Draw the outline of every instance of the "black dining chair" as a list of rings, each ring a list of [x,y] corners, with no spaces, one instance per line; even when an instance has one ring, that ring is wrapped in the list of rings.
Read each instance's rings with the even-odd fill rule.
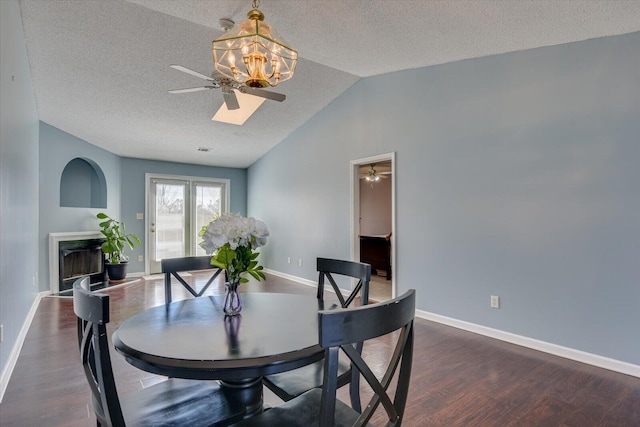
[[[352,308],[320,311],[318,315],[319,327],[319,344],[325,349],[324,368],[324,383],[321,389],[313,389],[289,401],[236,424],[237,427],[256,426],[319,426],[323,427],[338,426],[366,426],[381,404],[383,409],[375,414],[386,414],[386,426],[401,426],[407,399],[412,365],[414,332],[413,327],[415,312],[415,290],[410,290],[402,296],[385,302]],[[336,397],[337,386],[338,358],[340,351],[347,355],[355,369],[364,379],[374,393],[363,411],[359,413]],[[355,348],[352,343],[371,340],[383,336],[386,343],[395,343],[384,373],[377,376],[373,373],[379,369],[378,362],[373,367]],[[395,391],[391,395],[388,387],[395,383]],[[375,354],[373,359],[377,361],[380,356]],[[349,387],[354,387],[353,381]]]
[[[214,280],[223,270],[215,267],[210,264],[211,256],[198,256],[196,257],[184,257],[164,259],[161,260],[161,270],[164,275],[165,295],[165,304],[172,302],[171,286],[172,276],[176,278],[185,288],[189,293],[195,297],[199,297],[203,295]],[[201,289],[197,291],[191,286],[187,282],[179,273],[183,272],[201,270],[209,270],[215,269],[211,277]]]
[[[364,263],[333,259],[317,258],[317,270],[319,274],[317,296],[321,308],[325,308],[324,303],[325,280],[329,282],[339,301],[341,306],[334,305],[330,308],[338,307],[346,308],[352,305],[360,294],[360,305],[368,305],[369,288],[371,273],[371,266]],[[323,360],[294,370],[271,375],[264,377],[263,382],[271,391],[284,401],[288,401],[311,389],[321,387],[323,383]],[[361,408],[357,387],[359,379],[358,375],[352,372],[350,363],[340,359],[338,370],[338,387],[341,387],[355,380],[355,385],[351,399],[353,408],[360,412]],[[358,281],[349,294],[345,296],[333,276],[358,279]],[[362,349],[362,343],[357,343],[356,348],[359,353]]]
[[[176,379],[169,379],[135,392],[125,393],[120,400],[117,390],[113,373],[106,328],[109,321],[109,295],[89,291],[89,278],[76,280],[73,287],[73,299],[74,311],[78,319],[78,341],[82,365],[92,393],[92,404],[97,420],[97,425],[109,427],[142,426],[206,426],[217,425],[214,420],[226,420],[230,423],[242,420],[245,410],[242,404],[227,399],[217,382]]]

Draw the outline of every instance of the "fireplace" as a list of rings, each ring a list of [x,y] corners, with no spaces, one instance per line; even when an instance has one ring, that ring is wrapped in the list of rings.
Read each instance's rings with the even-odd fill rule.
[[[59,291],[61,292],[72,289],[74,281],[80,277],[89,276],[91,285],[104,282],[104,261],[101,246],[105,239],[89,239],[84,240],[63,241],[59,242]]]
[[[100,247],[104,236],[99,232],[68,232],[66,233],[49,233],[49,278],[51,293],[56,294],[70,290],[75,280],[80,277],[89,276],[91,285],[104,282],[104,257]]]

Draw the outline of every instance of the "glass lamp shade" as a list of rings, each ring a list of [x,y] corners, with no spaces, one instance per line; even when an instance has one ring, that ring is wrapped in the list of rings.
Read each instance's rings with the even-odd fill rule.
[[[212,42],[213,56],[216,70],[223,75],[232,79],[239,83],[252,87],[260,87],[275,86],[280,82],[288,80],[293,76],[297,60],[297,51],[290,47],[283,37],[268,24],[264,22],[264,15],[257,9],[253,9],[247,15],[249,20],[237,24]]]

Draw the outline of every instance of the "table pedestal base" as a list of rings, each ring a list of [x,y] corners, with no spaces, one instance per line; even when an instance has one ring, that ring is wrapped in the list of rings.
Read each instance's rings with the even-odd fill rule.
[[[262,378],[260,377],[256,378],[232,381],[227,380],[225,381],[220,380],[219,382],[225,393],[238,401],[242,402],[246,409],[245,419],[263,411],[263,389]]]

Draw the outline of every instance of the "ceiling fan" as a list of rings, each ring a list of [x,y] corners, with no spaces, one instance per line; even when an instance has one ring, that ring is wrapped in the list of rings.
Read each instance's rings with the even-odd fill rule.
[[[250,95],[281,102],[287,99],[285,95],[265,90],[260,88],[248,87],[222,75],[216,71],[210,77],[206,75],[180,65],[170,65],[171,68],[186,73],[204,80],[208,81],[209,85],[189,88],[169,90],[169,93],[176,94],[186,93],[214,89],[221,89],[223,94],[224,101],[228,110],[237,110],[241,108],[235,92],[237,91],[243,94]]]
[[[372,183],[378,181],[382,178],[387,179],[389,174],[391,174],[391,172],[377,172],[375,168],[375,164],[371,164],[370,163],[369,168],[366,172],[361,174],[360,178]]]

